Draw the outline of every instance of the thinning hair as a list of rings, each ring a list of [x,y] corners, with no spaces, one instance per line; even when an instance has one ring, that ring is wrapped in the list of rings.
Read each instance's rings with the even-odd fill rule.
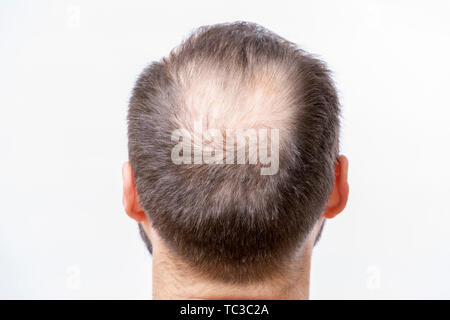
[[[128,120],[129,159],[132,167],[140,203],[160,237],[173,254],[203,276],[229,283],[248,283],[273,277],[283,272],[297,253],[323,212],[334,184],[334,166],[338,156],[339,118],[340,107],[335,87],[326,66],[322,61],[300,49],[294,44],[254,23],[237,22],[200,27],[166,57],[149,65],[138,78],[129,103]],[[220,129],[263,128],[279,129],[280,134],[279,171],[273,175],[260,175],[260,165],[218,164],[175,164],[171,158],[171,152],[176,143],[171,140],[171,134],[179,128],[193,133],[193,122],[200,119],[208,127]]]

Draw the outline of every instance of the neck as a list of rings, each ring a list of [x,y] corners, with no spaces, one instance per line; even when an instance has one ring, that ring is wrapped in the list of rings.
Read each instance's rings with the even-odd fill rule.
[[[210,299],[237,300],[258,299],[262,300],[269,299],[309,299],[310,271],[312,247],[306,246],[303,251],[294,271],[283,279],[275,281],[265,281],[248,285],[236,285],[213,281],[202,278],[189,272],[189,268],[180,267],[180,261],[175,261],[166,247],[159,241],[155,239],[156,243],[152,241],[154,245],[153,260],[153,299]]]

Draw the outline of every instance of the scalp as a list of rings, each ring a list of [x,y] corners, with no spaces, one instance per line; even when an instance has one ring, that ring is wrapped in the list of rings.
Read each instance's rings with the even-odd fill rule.
[[[334,87],[327,70],[320,60],[310,57],[291,43],[257,25],[239,22],[199,28],[167,57],[149,66],[138,79],[131,98],[128,119],[129,154],[140,202],[164,242],[174,254],[200,274],[221,281],[239,283],[255,281],[282,273],[320,216],[333,185],[334,174],[333,167],[337,155],[339,120],[339,105]],[[173,130],[182,129],[192,133],[194,122],[200,120],[205,128],[228,129],[272,128],[280,130],[280,155],[279,172],[272,176],[261,176],[258,166],[240,165],[176,165],[171,161],[170,152],[174,144],[170,138]]]

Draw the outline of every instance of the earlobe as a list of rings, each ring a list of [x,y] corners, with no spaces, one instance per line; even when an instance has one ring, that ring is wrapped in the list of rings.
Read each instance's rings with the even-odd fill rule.
[[[123,186],[123,195],[122,202],[127,215],[138,222],[142,222],[147,219],[145,212],[141,206],[138,197],[134,181],[134,175],[131,166],[129,162],[125,162],[122,168]]]
[[[348,176],[348,160],[345,156],[341,155],[336,163],[335,168],[335,178],[334,187],[332,192],[329,198],[327,206],[324,213],[324,217],[329,219],[333,218],[343,211],[347,203],[349,193]]]

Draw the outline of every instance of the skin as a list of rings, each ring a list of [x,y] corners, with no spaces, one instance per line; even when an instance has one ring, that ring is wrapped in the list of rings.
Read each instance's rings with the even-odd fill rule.
[[[127,215],[142,225],[153,246],[153,272],[152,276],[153,294],[153,299],[309,299],[311,257],[316,236],[324,219],[332,219],[344,210],[347,202],[349,193],[348,176],[348,159],[341,154],[335,166],[335,179],[334,188],[328,200],[327,206],[318,222],[311,232],[295,262],[291,272],[286,274],[283,279],[272,280],[245,286],[230,285],[201,278],[190,271],[182,261],[173,255],[163,242],[155,229],[151,226],[151,222],[140,205],[134,181],[134,177],[131,165],[127,161],[123,166],[122,170],[123,178],[123,204]]]

